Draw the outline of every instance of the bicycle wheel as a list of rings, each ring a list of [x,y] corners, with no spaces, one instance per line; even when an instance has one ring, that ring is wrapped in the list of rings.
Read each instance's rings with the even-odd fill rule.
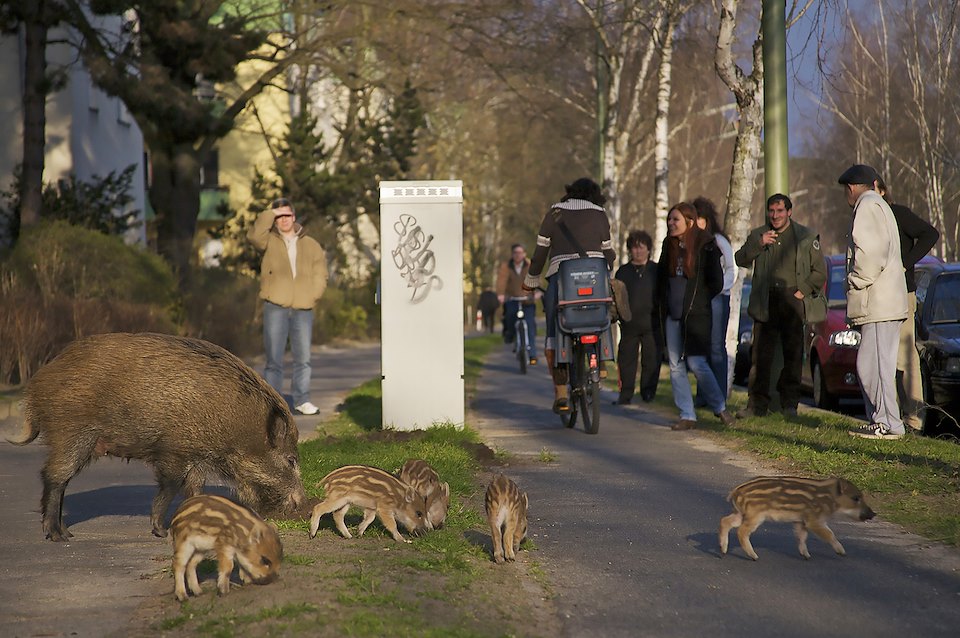
[[[527,374],[528,355],[526,327],[522,319],[517,324],[517,356],[519,360],[519,365],[521,374]]]
[[[585,432],[589,434],[597,434],[599,427],[599,384],[593,381],[589,362],[590,354],[593,348],[585,348],[581,346],[576,357],[576,366],[578,370],[579,385],[578,392],[578,400]]]
[[[583,414],[583,420],[585,432],[589,434],[597,434],[599,430],[600,420],[600,406],[599,383],[593,382],[588,382],[581,395],[581,402]]]

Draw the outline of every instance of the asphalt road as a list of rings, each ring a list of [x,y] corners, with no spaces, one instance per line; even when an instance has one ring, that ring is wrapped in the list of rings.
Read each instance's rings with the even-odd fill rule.
[[[837,557],[828,545],[810,535],[810,561],[800,558],[790,524],[767,523],[751,536],[760,561],[748,560],[731,533],[731,553],[721,560],[717,543],[718,519],[732,511],[725,498],[734,485],[769,471],[713,443],[700,434],[670,431],[673,413],[612,406],[613,392],[605,396],[599,435],[586,435],[582,429],[566,430],[550,411],[553,389],[542,366],[521,377],[511,354],[506,349],[493,355],[479,383],[471,421],[488,443],[517,454],[520,460],[503,470],[528,492],[530,504],[530,534],[536,548],[523,559],[539,562],[548,576],[566,636],[798,636],[956,636],[960,627],[960,552],[925,540],[879,520],[863,523],[835,519],[831,525],[849,555]],[[669,384],[661,385],[659,392],[670,393]]]
[[[150,532],[149,509],[157,488],[151,471],[140,461],[125,462],[110,457],[99,460],[78,474],[68,486],[64,503],[65,520],[75,537],[68,543],[53,543],[44,539],[40,525],[39,505],[42,487],[39,472],[46,458],[46,448],[39,441],[20,448],[7,443],[6,438],[19,438],[18,419],[0,420],[0,637],[53,636],[126,636],[128,623],[141,603],[156,596],[172,596],[172,579],[162,576],[160,570],[169,566],[173,553],[168,540],[154,537]],[[322,411],[316,416],[296,416],[302,439],[311,437],[318,423],[331,415],[350,389],[380,374],[379,346],[345,349],[315,348],[313,359],[312,399]]]

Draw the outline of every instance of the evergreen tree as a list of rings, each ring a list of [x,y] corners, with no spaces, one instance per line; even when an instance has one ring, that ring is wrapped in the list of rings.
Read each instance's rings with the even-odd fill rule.
[[[200,202],[200,168],[217,141],[230,131],[236,117],[254,96],[295,62],[296,54],[280,55],[283,47],[268,41],[269,18],[257,2],[185,2],[178,0],[152,0],[148,3],[129,0],[95,0],[87,5],[95,15],[122,15],[127,19],[120,34],[98,32],[78,0],[63,0],[73,10],[69,22],[82,35],[81,55],[93,79],[106,93],[122,99],[140,127],[150,154],[152,174],[149,196],[157,217],[158,250],[177,271],[182,284],[186,281],[194,256],[194,238]],[[249,87],[241,87],[237,95],[228,99],[214,90],[217,84],[234,82],[239,63],[256,58],[269,61],[267,68]],[[261,47],[275,47],[269,55]]]
[[[343,273],[348,250],[343,241],[352,242],[351,251],[367,255],[372,267],[376,266],[375,247],[367,246],[361,236],[359,220],[361,215],[368,214],[375,228],[379,231],[379,196],[377,186],[379,181],[405,179],[416,150],[416,134],[424,122],[424,115],[415,91],[407,81],[402,93],[390,102],[384,114],[378,118],[358,118],[355,131],[344,132],[341,145],[349,145],[336,153],[336,145],[326,145],[317,125],[317,118],[306,109],[293,117],[283,138],[278,144],[275,164],[272,168],[276,177],[268,177],[256,169],[252,187],[251,202],[246,211],[237,214],[210,234],[230,245],[220,262],[223,266],[255,273],[259,268],[260,255],[249,245],[246,235],[256,215],[267,207],[273,199],[282,196],[290,198],[307,233],[317,239],[326,249],[333,271]]]

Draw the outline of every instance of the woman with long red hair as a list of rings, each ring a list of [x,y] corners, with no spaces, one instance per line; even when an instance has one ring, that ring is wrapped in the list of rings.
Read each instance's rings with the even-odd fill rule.
[[[675,430],[694,429],[697,420],[688,373],[693,371],[702,396],[711,410],[727,425],[733,424],[734,418],[726,409],[725,397],[709,365],[712,319],[711,301],[723,288],[723,275],[719,249],[712,234],[696,225],[697,213],[694,207],[685,201],[671,207],[667,217],[668,234],[663,243],[659,268],[656,297],[669,360],[671,381],[675,403],[680,411],[680,420],[671,427]]]

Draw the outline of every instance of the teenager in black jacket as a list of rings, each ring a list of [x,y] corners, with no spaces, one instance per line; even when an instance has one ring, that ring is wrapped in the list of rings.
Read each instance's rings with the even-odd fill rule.
[[[631,321],[620,321],[620,342],[617,357],[619,376],[619,396],[615,404],[629,404],[634,396],[639,358],[640,362],[640,395],[644,402],[652,402],[657,389],[661,359],[661,349],[654,306],[658,264],[652,260],[652,239],[646,231],[633,231],[628,236],[626,244],[632,259],[617,270],[615,277],[626,285],[631,311]]]

